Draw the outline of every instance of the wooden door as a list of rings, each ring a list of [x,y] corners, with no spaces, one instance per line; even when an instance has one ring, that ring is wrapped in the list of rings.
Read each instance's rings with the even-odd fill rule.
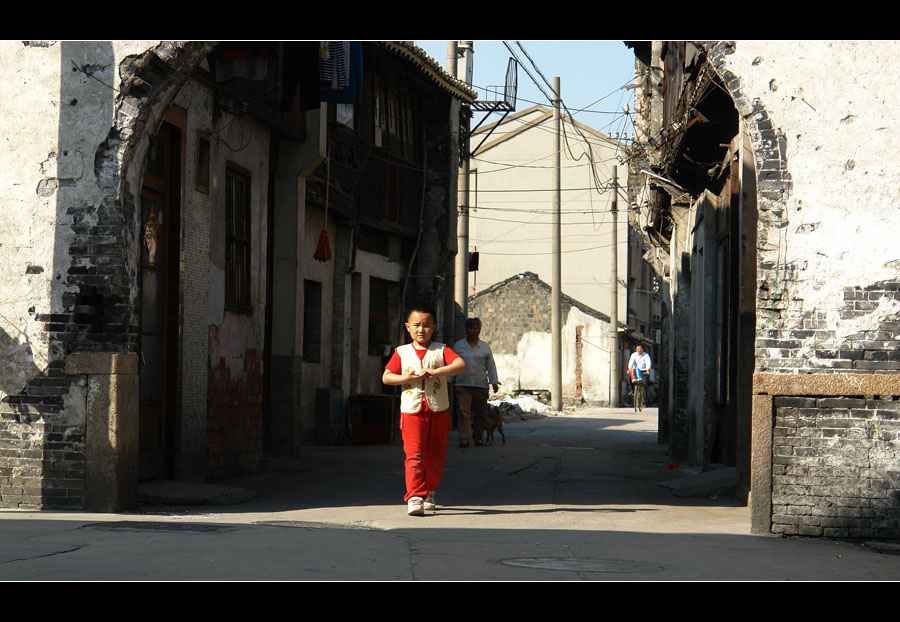
[[[164,438],[165,422],[164,393],[166,266],[167,237],[163,225],[167,222],[168,212],[164,196],[145,191],[142,196],[141,289],[141,304],[140,413],[139,479],[150,479],[162,476],[164,465]]]
[[[151,141],[141,195],[140,340],[140,406],[139,479],[145,480],[165,477],[172,472],[174,446],[172,442],[173,418],[176,414],[174,397],[177,387],[177,348],[179,274],[177,257],[180,227],[181,131],[175,126],[165,122],[156,137]]]

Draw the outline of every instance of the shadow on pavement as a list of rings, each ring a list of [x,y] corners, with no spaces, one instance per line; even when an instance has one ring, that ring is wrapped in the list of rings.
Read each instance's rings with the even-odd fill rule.
[[[646,580],[756,580],[777,581],[818,580],[890,580],[900,577],[900,555],[882,555],[864,546],[824,541],[710,533],[649,533],[605,530],[521,529],[393,528],[344,527],[301,521],[262,521],[248,524],[203,522],[141,521],[78,522],[55,520],[5,520],[0,539],[0,580],[117,580],[121,581],[342,580],[505,580],[509,581]],[[436,516],[434,522],[451,521],[450,517]]]

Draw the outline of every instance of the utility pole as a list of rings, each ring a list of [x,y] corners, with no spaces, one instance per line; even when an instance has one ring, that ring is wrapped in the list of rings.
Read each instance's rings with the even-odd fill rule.
[[[620,384],[618,358],[618,326],[617,261],[618,254],[617,245],[617,194],[618,190],[617,179],[617,166],[613,165],[612,170],[613,181],[612,186],[613,192],[611,210],[612,219],[611,274],[610,281],[611,285],[610,320],[610,407],[617,407],[619,403],[619,390]]]
[[[562,411],[562,347],[561,314],[561,183],[560,178],[561,156],[560,79],[557,75],[554,79],[554,94],[553,109],[555,153],[554,157],[553,182],[552,257],[551,327],[552,341],[552,362],[551,407],[557,411]]]
[[[457,69],[458,47],[456,41],[447,41],[447,70],[450,75],[456,77]]]
[[[466,138],[462,147],[462,169],[459,175],[458,192],[458,202],[459,210],[457,226],[457,244],[455,293],[454,298],[464,317],[467,317],[468,277],[469,215],[469,174],[470,170],[469,151],[470,146],[468,120],[466,118],[465,125],[460,127]],[[474,50],[472,41],[463,41],[458,47],[456,41],[449,41],[448,46],[448,73],[470,84],[472,79]],[[463,53],[463,60],[462,67],[458,67],[457,60],[461,49]]]

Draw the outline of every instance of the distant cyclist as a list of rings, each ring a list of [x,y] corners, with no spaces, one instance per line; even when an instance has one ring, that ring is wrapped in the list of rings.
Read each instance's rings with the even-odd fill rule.
[[[649,384],[649,374],[651,367],[651,360],[649,354],[644,353],[641,345],[637,345],[634,352],[631,356],[628,366],[628,371],[634,390],[633,394],[634,408],[636,412],[642,411],[644,403],[644,389],[645,385]]]
[[[641,345],[637,345],[629,360],[628,367],[630,369],[636,369],[640,371],[640,378],[649,381],[649,377],[645,377],[649,374],[651,367],[651,360],[649,354],[643,352],[643,348]]]

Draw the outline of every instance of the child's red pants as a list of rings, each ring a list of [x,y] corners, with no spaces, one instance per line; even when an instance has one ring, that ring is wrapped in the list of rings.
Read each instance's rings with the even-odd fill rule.
[[[424,412],[417,414],[401,413],[401,426],[404,450],[406,457],[405,463],[406,485],[407,490],[404,501],[408,501],[412,497],[426,497],[428,491],[434,491],[438,489],[440,478],[445,464],[447,445],[452,424],[449,410],[438,412]]]

